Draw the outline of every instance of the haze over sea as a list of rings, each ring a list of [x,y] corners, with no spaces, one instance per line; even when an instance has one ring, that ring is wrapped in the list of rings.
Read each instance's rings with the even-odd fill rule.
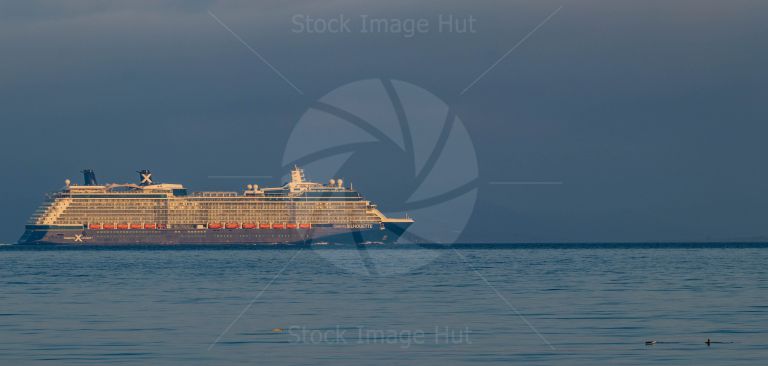
[[[386,365],[409,364],[428,365],[461,364],[507,365],[512,363],[577,365],[662,363],[710,365],[759,364],[768,359],[768,244],[566,244],[562,245],[455,245],[451,247],[351,246],[273,247],[244,246],[222,247],[153,247],[117,248],[0,246],[0,364],[105,364],[110,363],[167,365],[256,363],[268,365]]]

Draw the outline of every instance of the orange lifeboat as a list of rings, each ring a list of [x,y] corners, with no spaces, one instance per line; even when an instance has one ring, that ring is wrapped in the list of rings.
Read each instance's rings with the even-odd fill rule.
[[[240,227],[238,223],[228,223],[225,225],[226,229],[238,229]]]
[[[128,224],[118,224],[117,227],[117,229],[122,230],[126,230],[130,227],[129,226]]]
[[[300,223],[299,228],[304,229],[309,229],[311,228],[311,224],[307,224],[309,223],[305,224],[301,224]]]
[[[274,229],[283,229],[284,227],[284,225],[282,224],[273,224],[272,227]]]
[[[261,229],[269,229],[270,227],[270,225],[268,224],[260,224],[259,227]]]
[[[89,229],[94,230],[98,230],[102,229],[102,228],[101,224],[90,224],[88,227]]]
[[[160,229],[167,229],[167,225],[165,224],[157,224],[157,228]]]
[[[292,223],[288,223],[290,224],[286,224],[286,228],[289,229],[296,229],[297,227],[297,225]]]
[[[107,230],[115,229],[115,228],[114,224],[105,224],[104,223],[103,228]]]
[[[255,229],[257,227],[256,224],[250,223],[243,223],[242,226],[243,229]]]
[[[134,224],[136,223],[130,225],[131,230],[132,229],[142,229],[142,224]]]
[[[220,229],[222,228],[222,224],[220,223],[209,223],[208,226],[209,229]]]
[[[154,224],[144,224],[144,229],[155,229],[156,227],[156,225]]]

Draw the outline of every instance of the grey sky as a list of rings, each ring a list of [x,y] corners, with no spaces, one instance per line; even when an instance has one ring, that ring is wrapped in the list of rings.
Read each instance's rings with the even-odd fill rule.
[[[206,178],[212,175],[282,175],[281,158],[291,129],[313,102],[335,88],[360,79],[391,78],[421,86],[446,102],[465,124],[477,151],[480,175],[477,207],[460,241],[646,241],[728,239],[768,235],[768,172],[765,168],[768,88],[768,3],[761,1],[663,1],[402,1],[259,1],[135,1],[131,3],[0,1],[0,93],[2,120],[0,147],[3,157],[0,240],[14,242],[45,192],[59,188],[66,177],[80,181],[79,170],[92,167],[101,181],[133,181],[135,169],[150,168],[162,181],[183,183],[193,189],[238,189],[245,181]],[[398,19],[428,18],[433,30],[407,39],[401,34],[357,33],[360,14]],[[329,19],[343,14],[352,19],[352,33],[297,34],[291,17],[299,14]],[[439,14],[476,18],[476,33],[459,34],[433,31]],[[467,92],[459,93],[550,13],[562,5],[562,10]],[[210,10],[303,91],[300,95],[207,14]],[[487,185],[487,181],[563,181],[561,185]],[[374,190],[373,199],[386,209],[387,193]],[[262,184],[279,184],[277,178],[258,180]]]

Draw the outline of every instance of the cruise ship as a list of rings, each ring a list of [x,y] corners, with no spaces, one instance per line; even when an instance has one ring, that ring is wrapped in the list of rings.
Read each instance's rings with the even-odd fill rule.
[[[151,171],[139,170],[139,183],[99,185],[93,170],[83,170],[84,184],[78,185],[66,180],[62,190],[48,194],[48,199],[32,215],[18,244],[134,245],[139,244],[280,244],[343,243],[359,244],[396,242],[414,221],[410,218],[391,218],[386,216],[370,201],[339,179],[332,179],[326,184],[307,181],[301,168],[293,167],[289,182],[279,187],[263,188],[253,184],[247,185],[242,192],[189,192],[182,184],[154,183]]]

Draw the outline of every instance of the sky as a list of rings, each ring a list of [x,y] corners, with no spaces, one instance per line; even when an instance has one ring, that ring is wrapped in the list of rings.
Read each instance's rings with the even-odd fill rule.
[[[768,238],[768,171],[765,167],[768,106],[768,3],[762,1],[651,0],[647,1],[277,1],[156,1],[102,2],[67,1],[0,1],[0,150],[3,166],[0,176],[0,242],[14,242],[46,192],[61,189],[65,178],[80,182],[80,169],[93,168],[101,182],[135,181],[137,169],[150,169],[160,181],[181,183],[193,190],[239,190],[245,184],[278,185],[286,169],[285,155],[291,147],[291,137],[312,110],[348,104],[329,99],[337,91],[373,93],[382,85],[421,112],[446,109],[454,122],[437,145],[447,157],[441,171],[437,153],[427,165],[435,168],[434,181],[467,184],[455,196],[472,192],[456,211],[437,206],[442,188],[429,188],[439,198],[419,206],[436,205],[413,218],[434,230],[454,233],[434,240],[466,242],[607,242],[741,240]],[[387,212],[419,211],[417,206],[401,205],[432,172],[414,169],[414,155],[372,142],[353,146],[338,173]],[[307,19],[348,21],[348,30],[309,29]],[[439,19],[449,17],[473,23],[471,28],[439,29]],[[392,111],[369,109],[362,95],[349,108],[362,108],[375,119]],[[383,19],[387,27],[363,33],[363,19]],[[395,25],[424,20],[424,30],[410,33]],[[322,181],[329,178],[308,170],[307,175]],[[432,152],[431,145],[417,144],[413,148]],[[338,135],[318,136],[324,142]],[[448,137],[455,131],[457,145]]]

